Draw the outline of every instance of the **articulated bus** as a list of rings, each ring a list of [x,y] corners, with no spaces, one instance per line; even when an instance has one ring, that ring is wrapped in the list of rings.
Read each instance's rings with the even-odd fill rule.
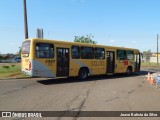
[[[49,40],[36,38],[31,38],[33,39],[26,39],[22,44],[22,72],[33,77],[50,77],[57,78],[70,77],[74,77],[78,76],[80,79],[84,79],[92,75],[101,75],[105,74],[108,75],[112,75],[116,73],[125,73],[129,75],[130,74],[134,72],[138,72],[140,71],[141,59],[141,55],[138,49],[137,49],[118,47],[99,45],[82,43],[76,42],[69,42],[53,40]]]

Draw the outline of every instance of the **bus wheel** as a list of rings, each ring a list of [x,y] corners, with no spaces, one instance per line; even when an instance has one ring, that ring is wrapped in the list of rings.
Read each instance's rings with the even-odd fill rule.
[[[126,72],[127,76],[131,75],[132,71],[132,68],[130,67],[128,67]]]
[[[79,79],[86,79],[88,76],[88,70],[84,68],[80,69],[80,70],[78,75]]]

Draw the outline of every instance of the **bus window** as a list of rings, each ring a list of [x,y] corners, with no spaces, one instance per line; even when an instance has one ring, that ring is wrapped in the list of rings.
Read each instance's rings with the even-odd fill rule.
[[[84,59],[93,59],[94,57],[94,48],[90,47],[81,47],[81,58]]]
[[[36,46],[36,57],[39,58],[54,58],[54,48],[53,44],[43,43],[37,43]]]
[[[72,46],[72,58],[75,59],[79,59],[80,57],[80,51],[79,46]]]
[[[127,52],[127,59],[130,60],[134,60],[134,52],[129,50],[125,51]]]
[[[123,60],[127,58],[126,53],[126,51],[124,50],[117,50],[117,59],[119,60]]]
[[[105,57],[105,55],[104,48],[95,48],[95,59],[104,59]]]
[[[30,52],[30,41],[25,41],[24,43],[23,41],[22,48],[22,57],[28,57]]]

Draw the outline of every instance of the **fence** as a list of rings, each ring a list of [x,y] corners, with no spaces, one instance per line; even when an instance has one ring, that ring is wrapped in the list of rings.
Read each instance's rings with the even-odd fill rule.
[[[155,63],[157,63],[157,57],[150,57],[150,62]],[[158,61],[160,64],[160,58],[159,56]]]

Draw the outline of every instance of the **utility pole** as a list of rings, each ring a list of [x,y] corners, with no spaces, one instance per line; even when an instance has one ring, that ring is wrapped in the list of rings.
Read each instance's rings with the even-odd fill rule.
[[[158,43],[159,35],[157,33],[157,65],[159,64],[158,61],[159,63],[158,58]]]
[[[26,0],[23,0],[24,14],[24,27],[25,39],[28,39],[28,29],[27,16],[27,11],[26,4]]]

